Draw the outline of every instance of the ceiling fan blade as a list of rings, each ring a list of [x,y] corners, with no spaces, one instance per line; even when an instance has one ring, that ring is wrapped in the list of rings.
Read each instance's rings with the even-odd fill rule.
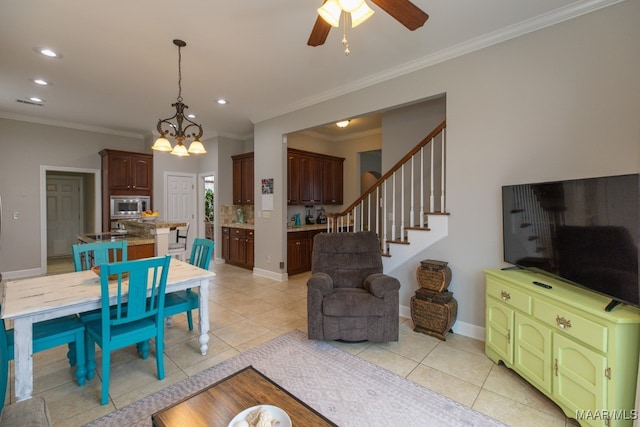
[[[370,0],[375,4],[386,12],[411,31],[413,31],[421,27],[425,23],[429,16],[423,11],[408,0]]]
[[[331,28],[331,25],[322,18],[318,16],[308,40],[307,44],[310,46],[318,46],[324,44]]]

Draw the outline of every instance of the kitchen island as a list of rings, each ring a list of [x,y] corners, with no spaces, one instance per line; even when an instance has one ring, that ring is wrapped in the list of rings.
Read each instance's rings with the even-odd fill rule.
[[[112,241],[127,240],[127,250],[128,260],[132,260],[144,258],[153,257],[155,252],[155,241],[154,237],[148,234],[144,235],[140,235],[128,232],[103,232],[105,233],[82,234],[77,236],[77,240],[81,243],[90,243],[108,241]]]
[[[138,236],[151,236],[154,243],[154,256],[163,256],[168,253],[169,241],[169,234],[172,229],[176,229],[178,227],[186,227],[188,223],[184,222],[166,220],[158,218],[152,218],[154,219],[140,220],[121,220],[119,223],[125,230]]]

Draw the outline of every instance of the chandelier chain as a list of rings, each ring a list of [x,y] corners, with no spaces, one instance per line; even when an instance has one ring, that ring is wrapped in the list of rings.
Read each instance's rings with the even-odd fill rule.
[[[182,87],[181,89],[181,82],[182,78],[181,71],[181,46],[178,46],[178,88],[179,90],[177,99],[178,103],[183,101],[181,94]]]

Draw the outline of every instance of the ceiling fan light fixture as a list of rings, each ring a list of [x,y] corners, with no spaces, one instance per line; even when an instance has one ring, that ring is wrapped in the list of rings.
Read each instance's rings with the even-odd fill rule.
[[[327,0],[321,7],[317,9],[318,14],[328,23],[334,27],[338,27],[340,23],[340,18],[342,11],[341,7],[337,0]]]
[[[366,2],[363,1],[361,5],[355,10],[351,12],[352,29],[364,22],[372,16],[376,12],[368,6]]]
[[[338,2],[341,8],[346,12],[351,13],[357,9],[361,7],[361,5],[365,3],[365,0],[338,0]]]

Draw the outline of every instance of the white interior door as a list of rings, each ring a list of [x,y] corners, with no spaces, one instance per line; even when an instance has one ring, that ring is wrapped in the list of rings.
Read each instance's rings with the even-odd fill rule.
[[[187,242],[187,256],[190,252],[194,238],[198,231],[196,223],[196,208],[197,204],[196,195],[196,174],[188,174],[168,173],[166,176],[166,201],[167,203],[166,214],[161,216],[170,221],[183,222],[190,223]],[[175,238],[173,230],[170,235],[170,239]]]
[[[46,183],[47,193],[46,197],[47,203],[47,257],[71,256],[71,245],[76,243],[77,236],[84,227],[84,219],[81,207],[82,203],[81,196],[83,189],[83,178],[76,176],[48,176]]]

